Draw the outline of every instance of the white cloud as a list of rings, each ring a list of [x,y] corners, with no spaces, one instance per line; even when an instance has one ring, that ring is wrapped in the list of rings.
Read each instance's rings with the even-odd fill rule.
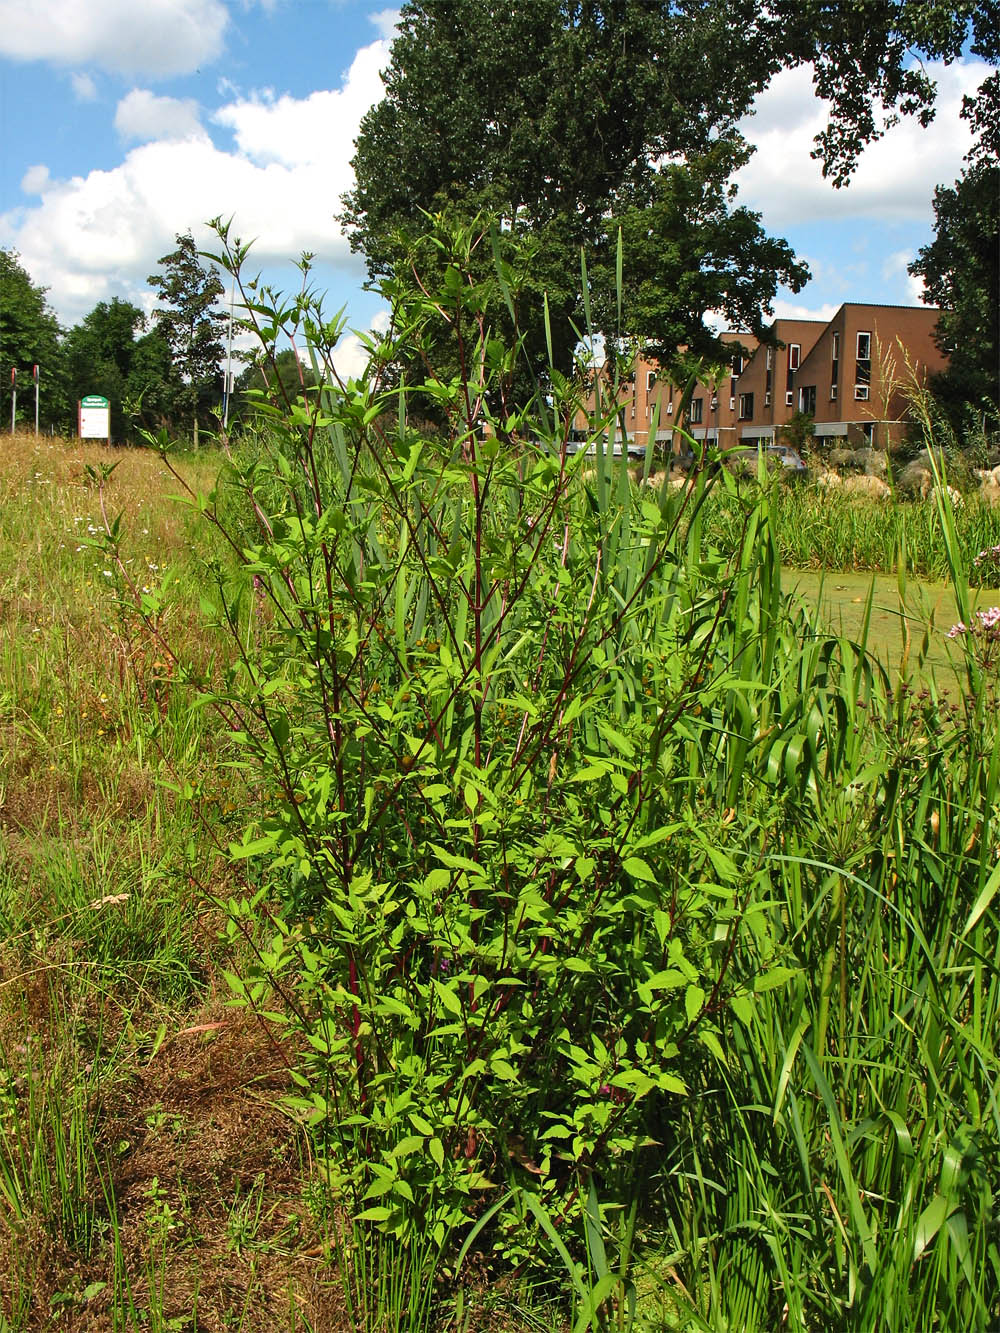
[[[87,65],[121,74],[163,77],[188,73],[219,56],[230,17],[223,0],[38,0],[30,5],[21,0],[0,0],[0,55],[19,60],[72,66]]]
[[[901,281],[905,289],[908,301],[914,304],[923,304],[926,290],[924,279],[920,276],[911,275],[908,271],[908,267],[915,257],[914,251],[904,249],[890,254],[883,263],[882,272],[883,279]]]
[[[332,358],[334,369],[342,381],[359,378],[368,364],[369,354],[360,337],[353,332],[343,336],[334,351]]]
[[[30,195],[35,194],[41,195],[50,183],[50,176],[49,167],[39,163],[28,168],[21,180],[21,188],[23,192]]]
[[[394,37],[401,15],[401,11],[393,8],[388,8],[383,10],[373,12],[368,15],[370,21],[376,28],[382,38],[391,43]]]
[[[840,308],[838,304],[824,303],[817,307],[812,307],[786,298],[776,297],[773,304],[775,318],[802,320],[813,320],[828,323]]]
[[[780,228],[812,220],[835,221],[848,218],[877,218],[880,222],[930,220],[934,185],[956,179],[972,142],[969,129],[959,115],[963,94],[975,91],[989,71],[981,61],[962,61],[947,67],[929,61],[927,71],[938,83],[937,116],[926,130],[909,116],[864,151],[849,186],[838,190],[822,177],[820,164],[810,158],[814,137],[826,124],[826,106],[814,96],[808,67],[781,72],[755,103],[756,114],[745,121],[741,128],[759,150],[737,176],[741,202],[763,213],[768,228]]]
[[[123,139],[145,141],[159,139],[171,140],[206,136],[200,123],[197,103],[192,99],[179,99],[156,95],[146,89],[132,89],[117,105],[114,121],[115,128]]]
[[[97,86],[93,77],[85,72],[75,72],[69,76],[74,97],[81,102],[90,102],[97,99]]]
[[[882,262],[881,271],[883,279],[891,279],[902,275],[913,258],[913,251],[906,249],[889,253]]]
[[[358,334],[351,332],[344,335],[337,344],[332,357],[333,367],[343,381],[360,377],[368,363],[369,353]],[[376,312],[369,322],[368,332],[384,334],[389,329],[391,316],[387,308]]]
[[[153,131],[159,116],[160,138],[133,147],[117,167],[57,181],[35,166],[24,179],[40,196],[38,204],[18,207],[0,216],[0,244],[15,246],[34,280],[50,288],[52,303],[65,323],[77,320],[97,302],[117,294],[142,304],[146,280],[161,255],[173,249],[175,233],[191,228],[200,246],[211,241],[202,221],[212,216],[234,217],[233,234],[255,242],[247,265],[253,272],[311,250],[319,262],[361,278],[362,267],[334,219],[342,192],[353,183],[349,164],[357,121],[383,91],[377,70],[386,63],[387,45],[380,41],[359,51],[339,91],[315,93],[305,99],[239,100],[217,113],[218,122],[233,126],[238,151],[222,151],[203,132],[184,139],[169,138],[181,123],[194,127],[193,111],[184,103],[135,92],[123,100],[116,119],[127,132]]]
[[[268,90],[235,100],[215,112],[214,121],[232,130],[238,149],[257,164],[280,163],[289,166],[314,166],[338,173],[337,192],[342,192],[351,183],[348,165],[361,118],[383,91],[379,72],[388,60],[388,45],[383,39],[359,50],[340,90],[319,90],[300,100],[286,95],[276,98]]]

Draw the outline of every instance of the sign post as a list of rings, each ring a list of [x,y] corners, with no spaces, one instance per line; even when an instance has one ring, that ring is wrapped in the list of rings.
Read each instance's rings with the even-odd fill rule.
[[[78,407],[78,433],[80,439],[104,439],[110,447],[110,407],[108,398],[98,395],[88,395],[80,400]]]
[[[13,436],[15,432],[16,406],[16,368],[12,367],[11,372],[12,398],[11,423],[11,435]]]
[[[39,432],[39,367],[37,363],[33,365],[33,375],[35,391],[35,435],[38,436]]]

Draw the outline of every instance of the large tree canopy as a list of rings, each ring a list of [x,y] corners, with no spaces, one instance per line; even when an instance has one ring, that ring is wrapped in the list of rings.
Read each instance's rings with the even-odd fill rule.
[[[741,262],[716,264],[711,282],[688,284],[683,298],[632,302],[629,333],[666,348],[682,324],[691,343],[702,337],[704,300],[726,309],[763,312],[779,281],[795,286],[805,274],[791,267],[787,247],[764,236],[754,215],[731,209],[716,172],[720,143],[735,163],[743,149],[734,125],[777,70],[812,62],[817,90],[830,104],[830,122],[816,149],[835,184],[846,181],[860,151],[896,112],[931,118],[935,88],[913,56],[956,59],[971,39],[973,51],[991,60],[998,44],[1000,0],[840,0],[772,0],[766,6],[755,0],[407,0],[384,79],[387,94],[363,119],[353,160],[357,187],[345,197],[343,219],[374,280],[404,265],[429,213],[498,215],[511,232],[526,231],[538,239],[536,285],[548,295],[557,363],[566,364],[580,322],[579,248],[597,260],[620,221],[629,240],[625,272],[655,280],[668,219],[682,223],[685,237],[676,252],[692,262],[703,249]],[[984,108],[997,93],[993,80],[968,112],[985,139],[997,131]],[[671,201],[684,195],[696,203],[694,216],[682,219]],[[701,225],[711,233],[702,244],[695,234]]]
[[[155,311],[153,317],[155,331],[169,348],[180,382],[174,400],[193,429],[194,443],[198,444],[199,418],[220,401],[222,381],[220,365],[224,352],[220,329],[228,317],[215,306],[225,289],[217,273],[201,263],[192,235],[188,232],[176,235],[177,249],[159,260],[162,271],[149,276],[148,282],[158,293],[165,306]]]
[[[129,425],[124,410],[136,344],[136,332],[144,329],[145,317],[138,307],[116,297],[109,302],[99,302],[80,323],[69,331],[65,341],[68,378],[72,398],[76,401],[89,394],[100,394],[108,398],[111,412],[111,431],[113,440],[122,440],[127,437]]]
[[[34,409],[32,366],[40,366],[40,420],[43,425],[62,425],[69,415],[69,404],[65,389],[64,363],[58,322],[46,299],[46,289],[34,284],[15,251],[0,248],[0,380],[2,391],[3,420],[9,422],[10,369],[17,369],[18,417],[24,421],[33,420]]]
[[[972,165],[951,188],[939,187],[934,194],[935,239],[921,250],[909,270],[924,279],[927,300],[943,308],[935,336],[941,349],[949,358],[949,366],[934,385],[945,404],[957,414],[966,402],[992,419],[994,425],[1000,422],[1000,168],[983,162]]]

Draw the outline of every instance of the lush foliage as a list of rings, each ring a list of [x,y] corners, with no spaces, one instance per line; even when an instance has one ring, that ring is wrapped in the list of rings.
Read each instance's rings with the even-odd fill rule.
[[[690,491],[640,489],[600,451],[593,469],[565,452],[577,391],[565,380],[513,422],[492,414],[491,380],[508,374],[510,353],[491,335],[468,257],[478,237],[462,231],[437,237],[449,260],[440,289],[395,289],[395,327],[418,342],[427,323],[448,320],[465,373],[415,386],[440,401],[448,432],[429,436],[409,422],[406,386],[383,390],[379,370],[397,357],[396,334],[376,347],[371,378],[265,411],[269,435],[198,508],[231,534],[243,574],[217,573],[214,613],[238,656],[224,688],[201,687],[231,720],[244,764],[260,782],[260,812],[230,849],[258,889],[229,903],[231,936],[255,940],[257,964],[230,977],[238,998],[294,1037],[301,1056],[293,1105],[315,1135],[325,1180],[352,1220],[341,1254],[355,1328],[386,1327],[386,1290],[396,1291],[411,1329],[460,1320],[463,1258],[475,1246],[494,1272],[564,1265],[576,1327],[910,1330],[988,1327],[1000,1293],[996,1216],[997,932],[995,684],[970,652],[964,705],[911,691],[905,672],[893,688],[856,645],[824,635],[781,595],[771,491],[717,475],[736,528],[722,550],[705,539],[711,492],[705,472]],[[305,299],[258,315],[307,334],[318,362],[327,360],[337,333]],[[964,620],[972,619],[954,517],[941,491],[937,526]],[[238,523],[226,516],[233,488],[246,496]]]
[[[10,425],[10,373],[12,368],[17,370],[18,420],[34,422],[34,392],[32,366],[40,366],[40,389],[39,402],[40,422],[46,425],[62,421],[68,409],[57,320],[47,303],[45,289],[34,284],[15,251],[0,249],[0,357],[2,393],[6,424]]]
[[[108,399],[111,413],[111,436],[113,441],[122,442],[143,428],[150,429],[163,425],[168,418],[178,387],[169,347],[156,330],[145,333],[145,317],[137,306],[114,297],[110,302],[99,302],[80,323],[70,330],[63,343],[70,399],[74,404],[88,394],[100,394]]]
[[[935,389],[957,419],[967,405],[996,424],[1000,422],[1000,201],[1000,168],[984,161],[967,169],[952,188],[938,187],[934,196],[935,239],[921,249],[909,270],[925,280],[927,299],[943,308],[936,332],[937,343],[949,359],[947,370],[937,379]]]
[[[782,564],[791,568],[839,571],[882,571],[893,574],[901,563],[906,574],[934,580],[948,579],[950,571],[948,551],[943,541],[940,512],[933,497],[923,501],[876,502],[808,485],[772,485],[770,508],[773,538]],[[1000,512],[973,493],[966,497],[956,521],[956,538],[963,567],[969,570],[978,552],[1000,541]],[[740,538],[744,507],[719,491],[710,496],[703,513],[707,537],[725,550]],[[972,571],[976,582],[984,581],[977,569]]]
[[[155,331],[169,348],[175,374],[173,395],[176,405],[174,428],[181,422],[189,425],[197,447],[200,418],[219,403],[220,365],[225,354],[219,331],[228,316],[215,306],[225,290],[217,272],[201,263],[191,233],[176,235],[177,249],[159,260],[162,270],[149,276],[147,281],[166,305],[153,313]]]
[[[478,235],[437,233],[448,276],[427,294],[395,288],[395,324],[363,382],[295,390],[297,371],[274,374],[246,442],[217,480],[218,459],[15,439],[0,484],[0,897],[5,985],[0,990],[0,1320],[20,1332],[65,1326],[409,1329],[661,1329],[894,1333],[991,1329],[1000,1303],[998,1126],[997,611],[973,605],[965,575],[990,579],[1000,546],[991,512],[946,496],[907,506],[892,567],[944,557],[963,634],[915,621],[889,678],[865,653],[866,627],[845,641],[784,594],[778,557],[803,530],[825,551],[833,528],[897,509],[831,498],[823,529],[816,494],[701,471],[691,491],[637,478],[606,456],[566,456],[577,386],[559,377],[519,416],[496,414],[515,355],[489,329],[468,257]],[[306,299],[256,311],[265,340],[308,340],[322,369],[338,333]],[[429,349],[446,318],[465,371],[398,384],[400,338]],[[410,391],[438,400],[447,429],[429,432],[408,413]],[[927,669],[931,638],[953,653],[962,684]],[[164,502],[179,486],[193,497],[189,510]]]
[[[744,0],[648,3],[644,0],[543,0],[497,4],[481,0],[414,0],[404,5],[385,80],[386,94],[363,119],[353,162],[357,185],[345,198],[344,218],[373,278],[384,279],[410,264],[429,212],[467,221],[482,212],[501,216],[511,232],[534,241],[533,263],[523,272],[521,323],[536,369],[543,369],[548,350],[540,340],[542,301],[547,301],[554,365],[566,374],[584,317],[578,255],[585,246],[592,274],[613,269],[617,227],[625,227],[633,282],[626,294],[627,333],[672,358],[679,345],[702,346],[713,341],[702,317],[719,307],[756,331],[779,282],[797,289],[807,276],[784,243],[763,233],[758,215],[731,206],[725,186],[748,152],[735,124],[778,70],[807,63],[831,115],[815,151],[836,184],[847,183],[861,150],[902,112],[928,122],[934,113],[935,86],[913,54],[950,61],[967,49],[997,63],[996,10],[992,0],[964,0],[958,5],[920,0],[887,0],[877,6],[858,0],[833,7],[818,0],[779,0],[766,7]],[[987,162],[996,122],[997,79],[994,74],[967,107]],[[495,328],[506,320],[505,302],[485,287]],[[593,285],[593,302],[614,289],[605,272]],[[481,285],[489,278],[492,257],[486,250],[476,269]],[[619,328],[609,308],[595,312],[601,329]],[[510,52],[517,52],[516,78],[500,72]],[[426,252],[416,262],[427,273]]]
[[[754,75],[745,62],[765,19],[742,4],[738,25],[725,5],[683,7],[634,3],[567,4],[560,0],[494,6],[476,0],[405,4],[386,77],[386,95],[363,120],[353,161],[357,186],[344,200],[354,248],[364,252],[372,276],[385,277],[407,264],[414,244],[425,232],[425,210],[468,220],[481,212],[500,215],[513,235],[533,239],[532,264],[520,267],[523,302],[518,332],[527,335],[537,369],[549,354],[540,336],[544,293],[556,367],[566,373],[582,322],[579,253],[585,245],[593,272],[604,259],[613,272],[617,223],[627,221],[633,243],[629,255],[646,282],[629,311],[628,334],[652,339],[674,355],[679,342],[711,341],[701,316],[720,301],[755,326],[779,279],[800,286],[806,271],[792,264],[789,248],[764,236],[757,216],[739,208],[731,215],[724,183],[744,149],[733,125],[753,96]],[[517,78],[498,77],[498,58],[507,51],[517,51]],[[494,292],[490,317],[497,326],[506,320],[505,302]],[[491,276],[492,256],[486,248],[476,269],[481,281]],[[676,246],[661,253],[665,231],[680,228]],[[615,286],[605,278],[594,283],[594,299]],[[614,323],[597,310],[596,323],[606,331]],[[675,164],[661,172],[650,164],[666,157]],[[681,271],[687,285],[679,292],[674,280]]]

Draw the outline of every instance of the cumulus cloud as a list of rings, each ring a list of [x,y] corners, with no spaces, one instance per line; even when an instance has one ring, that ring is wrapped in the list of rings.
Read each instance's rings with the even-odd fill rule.
[[[814,320],[828,323],[836,313],[839,308],[838,304],[824,303],[815,307],[778,296],[773,303],[775,318],[802,320]]]
[[[741,202],[763,213],[768,227],[780,228],[812,220],[875,218],[885,222],[929,220],[934,185],[956,179],[972,142],[969,129],[959,116],[963,94],[974,92],[989,71],[981,61],[961,61],[947,67],[929,61],[927,70],[938,84],[937,115],[928,130],[911,118],[905,118],[863,153],[849,187],[837,190],[822,177],[820,164],[810,158],[814,136],[826,126],[826,106],[814,96],[808,67],[781,72],[755,102],[755,113],[740,126],[749,140],[757,145],[758,152],[737,175]]]
[[[38,0],[30,5],[20,0],[0,0],[0,54],[12,59],[68,66],[86,65],[125,75],[164,77],[188,73],[219,56],[229,19],[228,10],[222,0],[95,0]]]
[[[42,163],[28,168],[21,180],[21,188],[23,192],[30,195],[43,193],[49,184],[51,178],[49,168]]]
[[[368,363],[369,354],[360,336],[351,331],[342,337],[335,348],[332,359],[334,369],[343,381],[360,377]],[[390,313],[386,308],[376,312],[369,322],[368,333],[384,334],[388,329],[390,324]]]
[[[146,89],[133,89],[117,105],[114,121],[115,128],[123,139],[145,141],[160,139],[171,140],[205,136],[200,122],[197,103],[192,99],[180,99],[156,95]]]
[[[903,283],[909,301],[916,304],[924,302],[926,289],[924,279],[920,276],[911,275],[908,271],[908,267],[915,257],[915,253],[907,248],[893,253],[886,258],[882,267],[882,277],[888,280],[897,280]]]
[[[336,90],[318,90],[301,99],[261,92],[234,100],[215,113],[214,122],[231,130],[238,150],[257,164],[279,163],[290,167],[317,166],[338,173],[337,193],[350,185],[349,161],[362,116],[383,92],[379,72],[388,60],[388,43],[382,39],[358,51],[342,87]]]
[[[401,14],[400,10],[392,8],[382,10],[369,13],[369,19],[376,28],[382,38],[391,43],[395,35],[395,30],[398,25]]]
[[[176,233],[191,228],[199,245],[210,241],[202,222],[215,214],[234,218],[233,233],[254,242],[249,265],[256,270],[311,250],[319,263],[361,277],[362,268],[334,219],[342,192],[353,183],[349,162],[358,120],[383,91],[377,71],[387,62],[388,45],[381,40],[358,52],[340,90],[315,93],[306,98],[240,98],[217,112],[216,121],[233,129],[236,150],[227,152],[197,127],[196,109],[190,104],[135,89],[119,105],[115,124],[132,137],[158,136],[132,148],[118,166],[63,180],[52,179],[41,167],[32,168],[24,179],[41,200],[0,215],[0,244],[16,246],[34,280],[50,288],[52,302],[64,322],[75,322],[98,301],[118,294],[141,304],[145,283],[160,256],[172,249]]]
[[[75,98],[81,102],[90,102],[97,99],[97,86],[93,77],[85,72],[74,72],[70,77],[71,86]]]

